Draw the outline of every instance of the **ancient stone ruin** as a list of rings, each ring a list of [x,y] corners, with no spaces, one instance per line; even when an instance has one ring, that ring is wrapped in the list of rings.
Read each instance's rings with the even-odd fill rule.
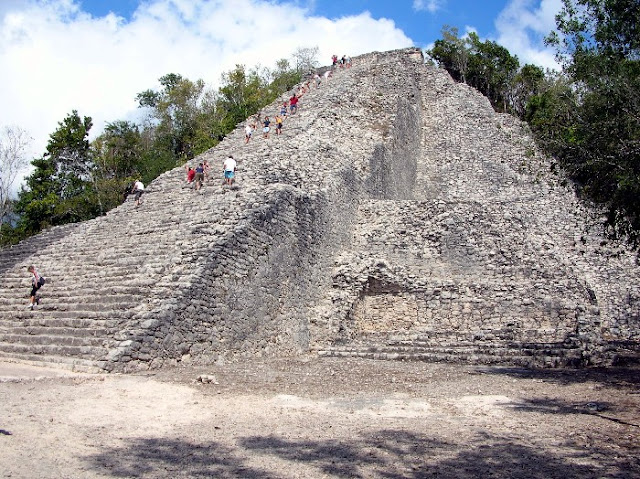
[[[213,362],[222,358],[306,354],[541,366],[614,364],[639,357],[640,282],[636,254],[603,236],[600,214],[578,201],[571,185],[537,149],[525,125],[508,115],[496,114],[483,96],[467,86],[453,82],[445,71],[425,64],[418,49],[366,54],[302,97],[299,112],[286,120],[282,136],[264,139],[258,134],[245,146],[242,124],[219,145],[193,161],[210,160],[213,177],[199,193],[186,186],[183,167],[167,172],[150,184],[139,209],[130,201],[104,216],[84,223],[54,228],[0,253],[0,358],[63,364],[77,369],[125,372],[186,362]],[[34,263],[49,280],[43,289],[41,306],[34,311],[26,309],[30,280],[25,268]],[[221,187],[221,163],[231,153],[239,162],[239,178],[235,188]],[[285,96],[262,112],[274,115]]]

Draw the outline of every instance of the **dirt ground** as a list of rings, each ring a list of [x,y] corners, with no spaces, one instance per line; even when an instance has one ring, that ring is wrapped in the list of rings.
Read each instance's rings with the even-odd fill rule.
[[[226,478],[562,478],[640,478],[640,369],[530,371],[525,369],[343,359],[314,358],[255,360],[204,367],[193,366],[134,375],[92,375],[0,362],[0,478],[180,478],[199,477]]]

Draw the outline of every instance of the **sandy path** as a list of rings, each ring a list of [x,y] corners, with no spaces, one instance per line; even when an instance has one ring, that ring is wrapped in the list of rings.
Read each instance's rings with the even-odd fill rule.
[[[0,362],[0,477],[22,478],[187,477],[299,478],[344,477],[366,478],[479,477],[565,478],[640,477],[640,377],[638,370],[582,371],[530,371],[516,369],[355,360],[302,359],[249,362],[168,370],[139,375],[88,375]],[[203,374],[215,377],[215,382],[201,383],[196,379]]]

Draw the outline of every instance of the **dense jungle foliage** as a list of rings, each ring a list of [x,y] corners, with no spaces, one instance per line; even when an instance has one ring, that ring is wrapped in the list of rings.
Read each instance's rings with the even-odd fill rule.
[[[563,7],[556,17],[557,30],[547,37],[546,43],[555,47],[563,72],[544,72],[534,64],[520,67],[518,59],[501,46],[491,41],[482,42],[474,32],[461,39],[454,28],[444,28],[442,39],[437,40],[429,53],[432,59],[450,72],[454,79],[471,85],[487,96],[496,110],[515,114],[529,123],[541,147],[557,161],[575,183],[578,193],[584,198],[604,207],[607,212],[606,225],[612,236],[624,238],[636,247],[640,244],[640,4],[637,0],[563,0]]]

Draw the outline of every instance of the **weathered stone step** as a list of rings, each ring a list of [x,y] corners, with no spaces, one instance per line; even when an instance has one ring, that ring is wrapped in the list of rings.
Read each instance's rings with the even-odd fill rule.
[[[0,344],[7,343],[14,345],[36,346],[45,345],[72,346],[80,347],[84,346],[91,347],[100,347],[104,345],[106,337],[99,337],[87,335],[83,336],[62,334],[64,335],[57,335],[52,332],[47,332],[47,334],[6,334],[0,333]]]
[[[419,337],[415,339],[390,339],[384,343],[387,347],[425,348],[436,347],[440,344],[453,344],[462,346],[471,345],[475,345],[482,347],[485,345],[492,347],[497,344],[502,345],[506,345],[511,348],[521,348],[538,350],[547,349],[573,349],[579,347],[575,342],[565,341],[530,342],[514,337],[514,333],[511,332],[503,336],[499,334],[489,335],[485,334],[481,335],[456,336],[450,335],[440,335],[436,337]],[[521,332],[518,333],[522,336],[526,336]]]
[[[104,311],[126,311],[136,307],[138,303],[133,301],[127,302],[104,300],[89,301],[82,298],[76,298],[72,301],[67,301],[44,297],[41,300],[40,305],[32,310],[28,308],[28,301],[19,301],[0,307],[0,315],[14,315],[18,317],[23,317],[28,313],[35,315],[38,314],[42,315],[57,311],[68,312],[91,311],[95,312]]]
[[[56,313],[52,313],[45,315],[24,314],[23,316],[6,319],[0,317],[0,324],[6,328],[17,327],[40,327],[85,329],[89,330],[98,329],[110,330],[120,326],[134,314],[122,314],[119,319],[112,315],[105,319],[105,313],[99,312],[75,312],[70,314]]]
[[[332,348],[341,348],[367,351],[380,352],[384,351],[401,353],[416,352],[424,352],[437,351],[447,353],[468,353],[473,352],[503,354],[505,355],[518,354],[530,355],[540,352],[551,354],[560,354],[564,351],[570,351],[576,349],[574,345],[570,347],[564,347],[563,343],[523,343],[494,341],[490,342],[474,342],[470,341],[450,342],[435,342],[431,344],[375,344],[371,343],[367,344],[359,341],[358,343],[351,343],[347,345],[340,345],[332,346]]]
[[[525,350],[506,347],[483,347],[466,346],[460,347],[406,348],[382,347],[371,346],[367,347],[338,346],[317,349],[317,354],[322,357],[356,357],[373,359],[422,361],[431,362],[441,362],[495,364],[513,364],[530,367],[555,367],[563,365],[578,365],[580,361],[580,350],[567,351],[563,349],[555,350]]]
[[[116,253],[106,252],[98,248],[87,249],[84,251],[74,251],[72,256],[61,252],[53,252],[47,255],[44,263],[38,262],[37,267],[42,270],[43,274],[49,273],[55,275],[62,265],[68,264],[68,266],[73,267],[75,272],[86,272],[91,273],[93,268],[100,267],[104,264],[106,268],[111,265],[116,266],[146,263],[151,258],[162,257],[169,256],[176,253],[175,243],[176,239],[172,239],[165,244],[157,242],[150,246],[142,252],[137,252],[133,254],[125,248],[120,252]],[[76,264],[70,263],[70,261],[78,262]]]
[[[0,350],[0,358],[4,361],[38,366],[41,367],[52,367],[65,369],[76,372],[93,373],[103,373],[106,371],[100,365],[99,361],[90,360],[78,358],[59,356],[48,356],[40,354],[18,353],[7,353]]]
[[[78,337],[97,337],[103,340],[120,329],[116,328],[108,329],[104,327],[97,327],[97,324],[90,327],[60,327],[44,325],[23,326],[17,325],[3,325],[0,321],[0,340],[6,340],[11,336],[40,336],[44,335]]]
[[[92,288],[93,292],[89,296],[79,294],[80,288],[73,286],[61,287],[57,285],[45,285],[46,289],[43,288],[38,291],[39,298],[46,298],[49,305],[60,303],[98,303],[106,305],[116,303],[128,303],[140,301],[140,298],[143,293],[148,293],[148,289],[137,287],[133,292],[131,287],[129,292],[113,292],[111,288],[106,289],[102,287],[98,288]],[[19,288],[0,290],[0,302],[5,304],[23,302],[24,297],[28,297],[30,287]],[[0,303],[0,310],[2,306]]]
[[[373,349],[390,350],[400,353],[422,352],[437,351],[448,353],[457,354],[461,352],[470,353],[491,354],[504,356],[521,355],[529,356],[542,354],[545,355],[562,355],[578,348],[576,345],[565,346],[564,343],[529,343],[507,342],[492,341],[488,342],[479,342],[465,341],[463,342],[439,343],[425,344],[427,343],[417,344],[404,343],[402,344],[389,344],[382,346],[371,346]]]
[[[76,254],[71,258],[67,255],[60,253],[48,255],[46,260],[46,264],[39,263],[39,269],[42,269],[43,273],[48,269],[50,274],[56,275],[61,264],[68,264],[69,267],[73,267],[73,272],[80,272],[83,270],[90,273],[92,269],[104,270],[110,268],[117,268],[121,266],[128,266],[134,264],[144,264],[148,263],[150,259],[168,257],[178,253],[174,245],[176,240],[172,240],[170,244],[164,245],[157,243],[141,254],[133,254],[123,251],[118,253],[106,252],[99,250],[94,250]],[[80,263],[75,265],[71,261]],[[85,256],[80,260],[81,256]],[[96,271],[99,273],[103,271]]]
[[[532,366],[530,358],[520,357],[515,355],[511,356],[507,359],[502,356],[481,354],[471,351],[461,351],[454,354],[447,351],[399,352],[392,350],[387,351],[379,350],[370,350],[355,348],[330,348],[317,350],[319,357],[334,357],[341,358],[352,357],[381,360],[419,361],[430,362],[441,362],[462,363],[471,362],[475,364],[514,364],[528,366]]]
[[[107,354],[107,349],[103,347],[80,345],[67,345],[45,344],[16,344],[0,342],[0,350],[8,355],[15,354],[70,357],[84,359],[98,359],[103,357]]]
[[[65,268],[64,274],[55,272],[55,267],[49,270],[45,267],[41,267],[42,274],[48,282],[45,286],[72,285],[80,282],[90,284],[93,289],[107,286],[111,288],[119,286],[126,286],[142,281],[152,282],[151,273],[154,269],[161,271],[170,271],[170,266],[165,262],[161,262],[157,256],[150,256],[155,260],[147,262],[139,262],[135,260],[130,260],[126,263],[122,262],[105,268],[99,267],[94,267],[94,271],[87,271],[81,266]],[[0,288],[6,289],[17,288],[27,288],[31,286],[30,279],[23,274],[15,272],[7,274],[0,282]],[[146,268],[142,273],[137,269],[141,267]],[[73,277],[82,275],[82,281]]]

